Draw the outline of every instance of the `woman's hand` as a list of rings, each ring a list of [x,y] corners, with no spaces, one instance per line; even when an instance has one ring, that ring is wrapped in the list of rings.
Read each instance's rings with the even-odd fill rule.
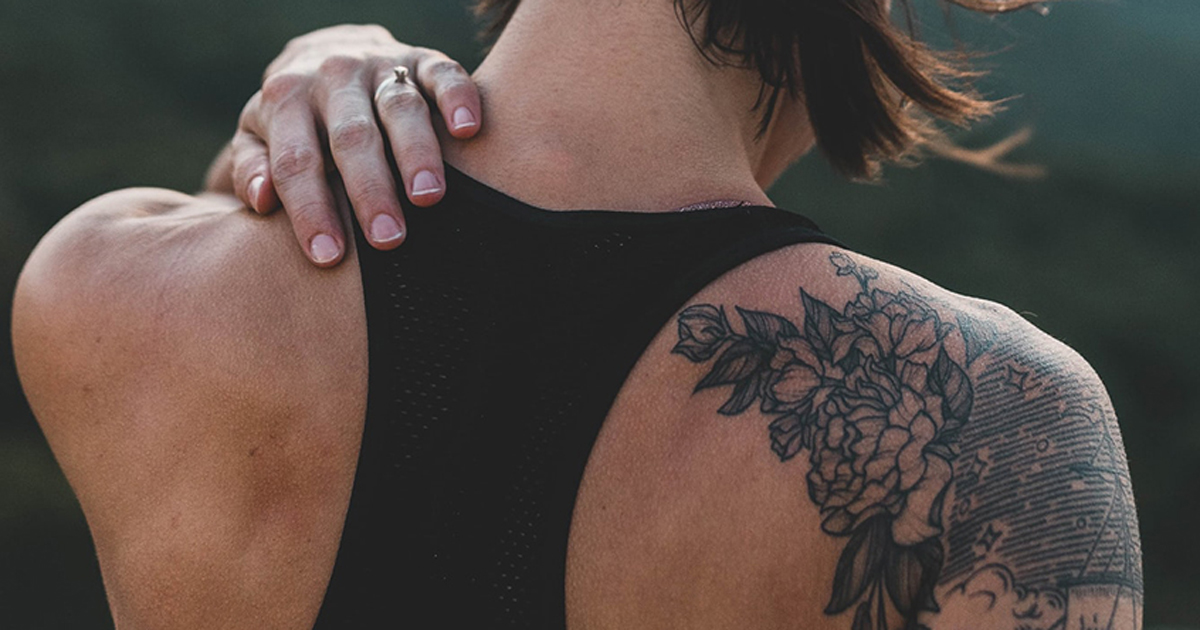
[[[234,194],[258,213],[269,213],[282,203],[290,218],[298,240],[313,263],[324,268],[339,263],[345,251],[345,239],[326,173],[337,170],[361,227],[374,247],[387,250],[400,244],[406,233],[395,181],[386,151],[390,146],[408,198],[417,206],[429,206],[442,200],[445,180],[439,143],[423,93],[433,97],[451,135],[461,139],[473,137],[481,126],[481,104],[475,85],[461,65],[439,52],[398,43],[384,27],[345,25],[319,30],[292,40],[264,74],[263,88],[247,103],[228,153]],[[397,81],[397,67],[407,68],[407,81]]]

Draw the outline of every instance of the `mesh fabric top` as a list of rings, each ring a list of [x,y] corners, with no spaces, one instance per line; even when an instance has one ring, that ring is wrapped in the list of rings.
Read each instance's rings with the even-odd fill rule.
[[[564,581],[568,534],[576,495],[593,442],[623,382],[649,342],[693,294],[726,271],[754,257],[786,245],[807,242],[835,243],[806,218],[780,209],[754,206],[671,213],[541,210],[510,198],[447,166],[447,197],[435,208],[404,208],[412,236],[394,252],[376,252],[357,234],[369,338],[369,397],[361,454],[338,558],[316,628],[564,628]]]

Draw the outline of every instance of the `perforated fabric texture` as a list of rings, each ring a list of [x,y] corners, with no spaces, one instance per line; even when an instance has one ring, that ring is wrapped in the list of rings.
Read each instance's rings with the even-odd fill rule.
[[[362,448],[351,502],[335,568],[316,628],[323,630],[358,628],[564,628],[564,578],[568,535],[575,498],[593,442],[623,382],[651,339],[697,291],[730,268],[768,251],[799,242],[835,242],[800,215],[765,206],[654,214],[604,211],[552,212],[525,205],[447,166],[447,197],[435,208],[404,207],[412,236],[392,253],[373,250],[357,234],[369,336],[369,394]]]

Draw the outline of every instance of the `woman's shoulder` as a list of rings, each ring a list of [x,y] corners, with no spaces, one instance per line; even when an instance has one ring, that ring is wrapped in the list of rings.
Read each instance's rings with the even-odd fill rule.
[[[261,217],[245,210],[234,198],[215,195],[194,196],[162,189],[128,189],[100,196],[70,213],[43,238],[23,268],[14,300],[13,325],[14,349],[22,382],[46,433],[76,432],[87,414],[58,409],[69,403],[78,411],[88,409],[90,397],[103,397],[119,406],[154,406],[171,398],[178,409],[185,399],[203,406],[217,395],[263,408],[287,408],[300,396],[338,387],[350,392],[364,376],[345,371],[346,366],[362,364],[365,374],[366,336],[361,287],[354,253],[335,270],[317,270],[299,252],[285,217]]]
[[[763,379],[777,375],[780,361],[819,367],[819,372],[874,368],[892,370],[897,379],[905,366],[940,398],[945,398],[936,379],[956,377],[970,388],[975,379],[996,378],[995,371],[1029,372],[1029,383],[1055,381],[1055,394],[1077,387],[1090,390],[1107,402],[1107,395],[1091,366],[1073,349],[1029,322],[1025,317],[999,302],[960,294],[901,267],[832,245],[813,243],[782,248],[749,261],[725,275],[693,297],[661,335],[659,343],[670,344],[673,358],[686,358],[692,378],[697,368],[722,372],[721,357],[738,348],[778,351],[759,366]],[[719,383],[710,378],[697,392],[733,384],[733,376]],[[723,335],[693,335],[712,320]],[[765,381],[755,390],[764,395],[771,391]]]
[[[194,196],[162,189],[140,188],[117,191],[98,197],[70,213],[43,238],[28,260],[19,280],[15,304],[18,317],[14,335],[39,334],[47,344],[64,350],[81,349],[84,338],[101,345],[113,360],[141,361],[150,356],[185,355],[194,351],[214,359],[224,358],[249,370],[265,362],[282,361],[309,339],[315,345],[338,334],[351,334],[362,321],[361,288],[354,258],[332,271],[315,270],[299,253],[284,217],[260,217],[246,211],[235,198],[218,195]],[[119,340],[119,345],[107,346],[105,339]],[[88,347],[89,355],[101,348]]]
[[[962,337],[969,332],[958,328],[972,323],[1002,332],[1007,337],[1056,347],[1047,351],[1060,352],[1066,348],[1009,307],[991,300],[960,294],[907,269],[836,245],[821,243],[804,243],[781,248],[759,256],[732,270],[697,294],[690,302],[722,302],[758,306],[792,316],[800,323],[818,314],[808,312],[827,305],[830,316],[847,325],[850,320],[873,316],[868,310],[877,305],[892,314],[904,308],[916,309],[959,333],[946,338],[957,352],[963,352]]]
[[[680,616],[712,599],[711,593],[746,593],[723,618],[751,619],[761,614],[763,627],[799,617],[814,627],[849,627],[848,620],[891,608],[931,626],[940,605],[940,622],[958,624],[978,592],[1006,601],[1027,589],[1045,589],[1049,606],[1063,601],[1052,567],[1082,577],[1107,570],[1115,593],[1106,605],[1130,628],[1130,602],[1141,597],[1139,542],[1119,430],[1104,386],[1080,356],[999,304],[955,294],[901,268],[832,246],[808,243],[777,250],[734,269],[689,300],[650,345],[621,392],[591,457],[573,523],[575,575],[579,584],[603,584],[636,568],[647,580],[622,582],[630,616],[650,613],[637,604]],[[1108,565],[1088,560],[1093,539],[1079,534],[1081,525],[1107,520]],[[975,627],[1011,627],[1011,606]],[[1120,513],[1104,514],[1114,495],[1121,500]],[[580,594],[580,611],[591,601]],[[1105,476],[1107,484],[1085,480]]]
[[[366,340],[361,291],[353,254],[335,270],[316,270],[300,254],[285,218],[258,218],[231,199],[137,188],[105,195],[72,212],[41,241],[22,272],[14,304],[14,348],[21,380],[33,410],[89,521],[115,615],[147,627],[205,627],[230,625],[241,609],[210,605],[215,601],[257,601],[298,627],[310,623],[334,554],[353,474],[366,396]],[[186,593],[164,609],[157,593]],[[260,585],[250,598],[245,584]]]

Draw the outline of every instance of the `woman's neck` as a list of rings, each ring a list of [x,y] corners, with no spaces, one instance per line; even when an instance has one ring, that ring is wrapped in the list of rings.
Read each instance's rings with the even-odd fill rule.
[[[717,198],[759,204],[771,203],[756,178],[765,143],[755,141],[757,119],[750,114],[758,89],[758,76],[751,71],[716,67],[704,61],[675,17],[670,0],[590,3],[579,0],[524,0],[495,47],[474,75],[483,96],[485,123],[479,137],[466,143],[447,140],[444,144],[448,161],[465,172],[528,203],[552,209],[611,209],[667,211]]]

